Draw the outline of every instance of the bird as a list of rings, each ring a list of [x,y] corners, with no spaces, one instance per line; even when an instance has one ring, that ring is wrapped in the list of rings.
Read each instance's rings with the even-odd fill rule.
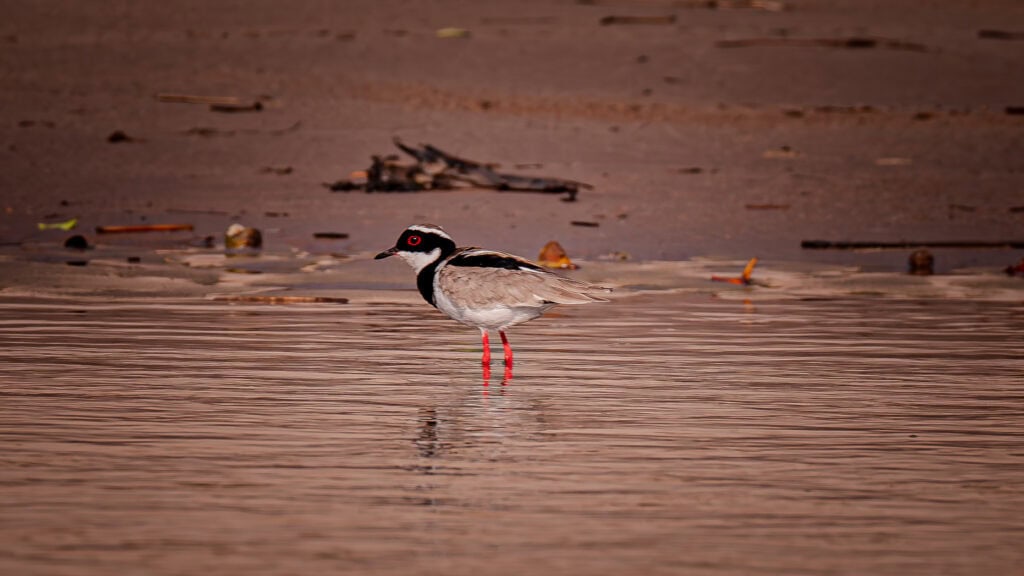
[[[414,224],[403,231],[394,246],[377,254],[374,259],[382,259],[396,255],[403,259],[416,273],[417,288],[425,300],[447,316],[463,324],[480,329],[483,350],[482,364],[489,367],[491,357],[488,331],[496,330],[502,340],[506,370],[512,369],[513,353],[505,331],[510,327],[537,318],[556,304],[579,304],[608,301],[599,295],[612,289],[558,275],[524,258],[507,253],[474,247],[458,247],[450,235],[439,226],[431,224]]]

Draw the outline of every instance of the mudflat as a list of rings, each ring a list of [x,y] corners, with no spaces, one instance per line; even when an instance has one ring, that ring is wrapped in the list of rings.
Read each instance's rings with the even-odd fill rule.
[[[37,223],[74,218],[91,241],[95,226],[153,223],[193,223],[195,236],[220,235],[234,220],[264,230],[267,246],[305,246],[315,231],[348,233],[333,249],[357,254],[386,247],[403,227],[419,220],[442,224],[459,240],[531,256],[549,239],[558,239],[573,256],[668,260],[705,256],[867,264],[902,270],[908,252],[859,255],[801,249],[801,241],[1019,241],[1024,209],[1021,162],[1024,95],[1024,6],[1012,1],[914,3],[834,1],[598,2],[465,3],[441,1],[422,8],[398,2],[255,2],[219,6],[190,2],[87,5],[68,2],[16,3],[0,26],[4,85],[0,92],[0,240],[9,244],[64,241],[62,231],[37,231]],[[553,195],[470,190],[399,194],[332,193],[322,186],[369,166],[371,156],[399,153],[390,140],[395,136],[519,173],[571,179],[593,185],[570,204]],[[1002,267],[1016,260],[1017,252],[941,250],[935,266],[944,271],[977,265]],[[214,111],[210,105],[224,99],[242,104],[237,112]]]

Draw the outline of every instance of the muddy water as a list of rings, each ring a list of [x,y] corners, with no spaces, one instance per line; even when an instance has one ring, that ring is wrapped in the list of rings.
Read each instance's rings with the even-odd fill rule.
[[[443,319],[423,304],[268,305],[193,301],[7,300],[0,304],[0,571],[6,574],[946,574],[1018,574],[1024,560],[1024,311],[1020,304],[860,300],[742,304],[659,294],[569,310],[512,331],[518,364],[504,384],[499,363],[485,386],[475,333]]]

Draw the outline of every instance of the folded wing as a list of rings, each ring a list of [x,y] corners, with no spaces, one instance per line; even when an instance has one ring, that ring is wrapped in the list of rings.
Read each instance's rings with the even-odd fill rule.
[[[555,274],[521,258],[506,253],[475,249],[466,249],[456,254],[438,272],[438,283],[444,286],[449,298],[463,306],[478,308],[497,307],[536,307],[548,304],[578,304],[605,301],[599,294],[610,292],[610,289]]]

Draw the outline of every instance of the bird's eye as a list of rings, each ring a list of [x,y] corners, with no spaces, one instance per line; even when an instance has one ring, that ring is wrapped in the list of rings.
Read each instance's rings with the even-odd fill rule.
[[[415,236],[410,236],[407,240],[407,244],[410,246],[416,246],[420,244],[422,240],[422,238],[414,235]]]

